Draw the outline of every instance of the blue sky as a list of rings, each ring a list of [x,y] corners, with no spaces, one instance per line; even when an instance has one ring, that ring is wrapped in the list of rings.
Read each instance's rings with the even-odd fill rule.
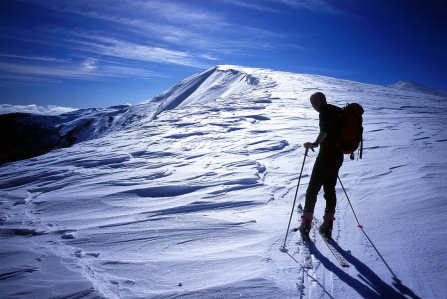
[[[27,105],[31,104],[67,106],[76,108],[103,107],[126,103],[135,104],[157,95],[188,76],[219,64],[232,64],[330,76],[362,82],[384,85],[403,80],[411,80],[436,89],[447,90],[447,1],[437,1],[307,0],[185,0],[181,1],[103,0],[19,0],[0,0],[0,104]]]

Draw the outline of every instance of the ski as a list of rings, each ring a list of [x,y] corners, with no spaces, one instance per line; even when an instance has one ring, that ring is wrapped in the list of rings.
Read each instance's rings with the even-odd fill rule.
[[[313,264],[312,259],[310,248],[311,244],[312,241],[310,239],[306,240],[305,239],[301,239],[300,245],[301,249],[300,252],[302,253],[303,259],[304,267],[308,269],[312,269],[313,268]],[[299,204],[297,208],[300,219],[303,213],[303,209],[301,204]]]
[[[324,236],[319,230],[320,221],[317,218],[313,217],[313,221],[312,221],[315,228],[318,232],[331,252],[337,260],[339,264],[343,267],[349,267],[349,264],[341,254],[337,251],[336,246],[335,248],[336,242],[331,238],[329,239]]]
[[[304,267],[308,269],[312,269],[313,268],[313,264],[312,259],[310,248],[310,240],[304,241],[306,240],[302,240],[301,252],[302,252],[303,257]]]

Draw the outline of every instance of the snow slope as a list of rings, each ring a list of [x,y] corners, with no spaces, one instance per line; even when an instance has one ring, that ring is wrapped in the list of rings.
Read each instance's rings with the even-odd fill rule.
[[[325,77],[234,66],[220,66],[186,79],[158,97],[117,113],[114,118],[117,124],[95,138],[27,160],[6,164],[0,167],[0,238],[0,297],[43,297],[172,298],[236,298],[441,298],[446,297],[447,265],[447,170],[446,97]],[[309,95],[322,90],[330,102],[341,106],[348,102],[359,102],[365,109],[365,151],[363,160],[351,161],[346,157],[340,175],[364,229],[358,228],[343,193],[339,188],[334,236],[351,267],[340,268],[318,235],[312,231],[314,269],[304,270],[299,248],[299,236],[291,231],[287,243],[288,255],[277,250],[283,241],[304,152],[301,143],[314,140],[318,132],[318,115],[308,102]],[[305,164],[297,200],[302,203],[316,153],[311,153]],[[316,208],[316,215],[321,218],[324,208],[324,200],[321,193]],[[84,117],[81,110],[77,116],[74,120]],[[294,227],[299,223],[294,215]]]

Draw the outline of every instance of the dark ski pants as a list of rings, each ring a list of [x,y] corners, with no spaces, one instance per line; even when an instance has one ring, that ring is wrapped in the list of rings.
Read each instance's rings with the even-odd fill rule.
[[[326,201],[326,212],[335,213],[336,201],[336,193],[335,188],[339,170],[343,163],[343,153],[337,153],[334,155],[322,155],[320,152],[316,159],[306,193],[306,195],[304,211],[313,213],[317,199],[317,196],[322,186],[324,191],[324,197]]]

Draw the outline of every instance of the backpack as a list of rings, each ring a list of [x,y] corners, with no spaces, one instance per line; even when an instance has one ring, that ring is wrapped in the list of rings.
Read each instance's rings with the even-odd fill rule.
[[[338,137],[336,144],[337,148],[344,154],[350,154],[350,159],[353,160],[354,158],[354,153],[360,145],[359,154],[359,158],[362,159],[363,143],[363,136],[362,117],[364,110],[360,104],[354,103],[349,103],[343,108],[339,119],[340,129]]]

